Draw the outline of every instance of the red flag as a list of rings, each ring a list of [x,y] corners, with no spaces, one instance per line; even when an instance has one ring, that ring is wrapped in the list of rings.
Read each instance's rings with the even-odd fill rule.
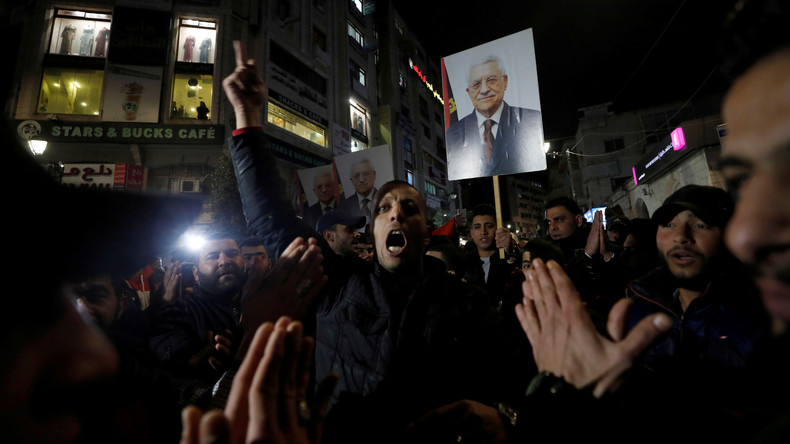
[[[454,236],[455,226],[455,218],[453,217],[446,223],[440,227],[433,231],[432,235],[436,236],[437,235],[441,235],[446,236],[451,238]]]

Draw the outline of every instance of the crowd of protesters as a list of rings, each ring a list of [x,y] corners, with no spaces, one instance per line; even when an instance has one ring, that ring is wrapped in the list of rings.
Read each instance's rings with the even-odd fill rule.
[[[214,231],[196,252],[163,260],[151,254],[190,225],[201,208],[200,200],[60,187],[4,132],[3,137],[15,164],[31,176],[41,203],[20,215],[10,241],[19,271],[2,313],[4,359],[0,365],[0,442],[205,443],[497,443],[564,442],[586,439],[620,442],[706,441],[784,443],[790,435],[790,385],[787,380],[790,218],[790,41],[766,32],[768,20],[789,17],[779,3],[767,0],[763,8],[748,5],[733,31],[734,48],[759,48],[766,37],[772,38],[770,51],[738,55],[749,63],[727,65],[734,81],[722,108],[729,132],[723,146],[722,167],[730,192],[708,184],[678,187],[649,218],[604,217],[600,212],[587,222],[578,204],[568,197],[547,201],[545,235],[523,240],[497,224],[495,207],[481,203],[457,223],[469,226],[469,241],[459,246],[457,233],[430,229],[424,197],[406,181],[389,181],[374,192],[370,216],[358,217],[335,208],[311,223],[302,221],[288,201],[261,119],[268,92],[255,63],[235,41],[236,68],[222,83],[238,124],[228,144],[251,237],[242,240]],[[106,209],[90,221],[65,221],[52,228],[52,216],[94,209]],[[70,257],[56,257],[51,239],[65,239],[58,247]],[[11,195],[11,208],[25,206],[25,195]],[[38,271],[43,251],[47,251],[47,268]]]

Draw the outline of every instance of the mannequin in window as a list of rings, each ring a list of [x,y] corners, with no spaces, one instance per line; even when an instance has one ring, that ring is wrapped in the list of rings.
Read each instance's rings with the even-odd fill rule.
[[[94,53],[94,56],[99,57],[105,57],[105,49],[109,36],[110,29],[103,27],[99,32],[95,40],[96,41],[96,45]]]
[[[70,54],[72,45],[76,32],[76,28],[72,25],[68,24],[63,30],[61,34],[62,41],[61,42],[61,46],[59,52],[61,54]]]
[[[91,28],[84,29],[80,38],[80,44],[79,55],[84,56],[89,56],[91,55],[94,39],[94,30],[95,29]]]
[[[207,120],[208,118],[208,114],[210,111],[208,107],[206,105],[204,101],[201,101],[199,106],[196,108],[197,114],[197,119],[202,120]]]
[[[199,63],[208,63],[209,54],[212,44],[211,38],[207,37],[201,42],[199,49],[200,50]]]
[[[184,61],[192,62],[193,58],[193,51],[195,44],[196,38],[190,35],[186,39],[184,45]]]

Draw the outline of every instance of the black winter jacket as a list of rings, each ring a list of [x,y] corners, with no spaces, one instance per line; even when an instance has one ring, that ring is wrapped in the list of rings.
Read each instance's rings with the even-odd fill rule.
[[[300,222],[287,199],[273,154],[263,133],[249,130],[231,138],[228,142],[250,231],[264,239],[267,250],[277,258],[296,236],[316,236],[324,252],[324,270],[330,280],[315,305],[316,339],[315,367],[318,381],[330,372],[338,373],[341,378],[332,400],[324,434],[324,442],[382,442],[401,440],[398,436],[408,423],[430,409],[465,398],[489,402],[503,398],[503,388],[510,385],[511,379],[502,376],[517,371],[504,364],[509,347],[501,334],[501,324],[495,310],[484,295],[446,272],[443,263],[431,257],[425,256],[422,278],[416,289],[401,289],[402,279],[384,270],[376,264],[371,268],[361,261],[354,261],[335,255],[313,229]],[[519,395],[524,392],[510,386],[510,390]]]

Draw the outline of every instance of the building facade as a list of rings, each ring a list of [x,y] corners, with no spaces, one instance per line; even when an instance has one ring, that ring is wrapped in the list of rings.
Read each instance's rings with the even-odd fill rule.
[[[648,217],[668,195],[681,186],[692,183],[722,186],[716,165],[721,146],[716,127],[720,124],[719,110],[720,96],[713,96],[686,103],[673,103],[619,113],[613,112],[609,103],[581,109],[575,145],[565,153],[570,167],[573,196],[584,210],[605,207],[629,217]],[[672,143],[672,133],[680,127],[687,144],[682,148],[666,147]],[[639,168],[651,164],[647,176],[637,179]],[[669,150],[673,153],[658,162]]]
[[[394,177],[408,181],[424,194],[433,214],[454,214],[457,193],[446,177],[441,104],[436,60],[426,54],[389,2],[311,0],[307,1],[237,2],[229,0],[163,1],[126,1],[88,0],[66,3],[44,0],[17,5],[14,16],[25,17],[6,117],[16,125],[21,140],[47,141],[43,161],[63,164],[62,179],[65,184],[187,193],[202,192],[202,181],[222,160],[226,139],[235,127],[234,115],[222,93],[221,79],[235,68],[232,40],[246,42],[249,56],[257,60],[270,91],[264,122],[290,195],[296,196],[296,170],[331,164],[333,156],[383,145],[391,147]]]

